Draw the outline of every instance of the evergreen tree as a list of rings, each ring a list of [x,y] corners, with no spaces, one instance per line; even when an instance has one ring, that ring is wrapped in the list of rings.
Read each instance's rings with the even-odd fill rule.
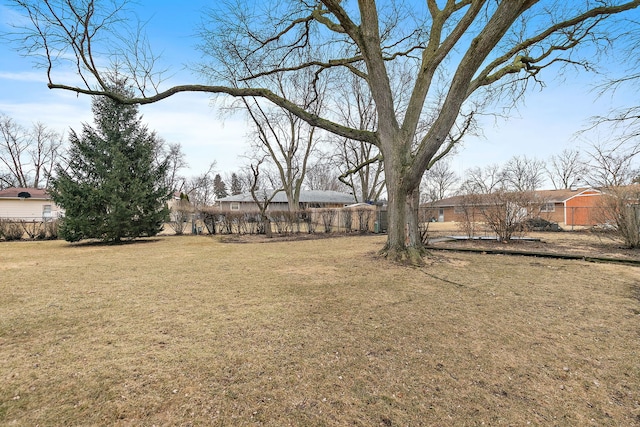
[[[84,124],[81,135],[72,130],[69,138],[70,146],[67,168],[57,164],[56,177],[52,179],[51,192],[52,199],[66,211],[60,229],[60,234],[66,241],[77,241],[90,238],[116,242],[121,240],[155,235],[162,230],[163,223],[169,218],[166,203],[171,191],[165,184],[167,163],[153,162],[160,146],[157,136],[141,123],[137,106],[120,104],[107,97],[93,97],[92,104],[95,126]],[[114,87],[119,93],[129,94],[124,82],[115,80]]]
[[[228,196],[228,192],[227,191],[225,182],[221,178],[220,174],[216,174],[214,178],[213,187],[214,185],[214,192],[216,199],[220,199]]]
[[[232,173],[231,178],[231,194],[234,195],[242,194],[243,190],[243,187],[241,182],[239,178],[236,173]]]

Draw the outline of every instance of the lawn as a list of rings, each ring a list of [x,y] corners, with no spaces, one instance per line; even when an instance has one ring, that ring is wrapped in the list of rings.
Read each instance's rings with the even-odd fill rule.
[[[163,237],[126,245],[71,245],[62,241],[0,243],[0,425],[41,426],[77,425],[142,426],[203,425],[336,426],[591,425],[640,426],[640,267],[496,255],[437,253],[421,268],[396,266],[374,256],[385,240],[383,235],[265,243],[225,243],[216,237]]]

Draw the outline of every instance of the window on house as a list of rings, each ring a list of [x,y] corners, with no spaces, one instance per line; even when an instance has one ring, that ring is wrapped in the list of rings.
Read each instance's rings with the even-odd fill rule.
[[[465,212],[465,207],[463,206],[454,206],[454,213],[457,214],[464,214]]]
[[[230,210],[240,210],[240,203],[238,202],[234,202],[230,203]]]
[[[553,202],[549,202],[543,204],[540,211],[543,212],[554,212],[555,210],[555,205]]]
[[[43,209],[42,214],[43,218],[50,218],[52,214],[52,209],[51,205],[43,205]]]

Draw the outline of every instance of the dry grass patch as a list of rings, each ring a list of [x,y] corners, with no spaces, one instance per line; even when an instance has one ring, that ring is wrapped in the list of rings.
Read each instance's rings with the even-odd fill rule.
[[[315,425],[527,425],[640,425],[640,272],[638,268],[515,257],[443,253],[423,269],[394,266],[373,256],[385,237],[360,237],[288,242],[233,244],[205,237],[184,236],[119,246],[68,245],[62,242],[20,242],[0,244],[0,425]]]

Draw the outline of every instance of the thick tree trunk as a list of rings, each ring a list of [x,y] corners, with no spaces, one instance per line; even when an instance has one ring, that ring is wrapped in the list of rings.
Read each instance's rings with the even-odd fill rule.
[[[423,263],[422,257],[427,254],[418,231],[418,218],[415,201],[417,192],[417,189],[409,194],[402,192],[398,192],[389,199],[388,212],[388,236],[386,246],[382,249],[381,254],[392,260],[405,263],[420,265]]]
[[[264,213],[263,214],[263,220],[265,228],[265,236],[268,238],[272,238],[273,235],[272,230],[271,220],[266,212]]]
[[[419,230],[419,210],[420,196],[419,187],[417,187],[408,195],[407,202],[407,220],[408,244],[410,248],[415,248],[419,250],[421,254],[424,254],[424,245],[421,238]]]
[[[385,156],[385,165],[388,194],[388,234],[387,243],[380,253],[390,259],[395,261],[419,265],[423,263],[422,257],[426,252],[419,234],[418,225],[418,215],[419,191],[418,184],[407,181],[408,175],[403,167],[393,163],[401,158],[396,150],[395,155]]]

